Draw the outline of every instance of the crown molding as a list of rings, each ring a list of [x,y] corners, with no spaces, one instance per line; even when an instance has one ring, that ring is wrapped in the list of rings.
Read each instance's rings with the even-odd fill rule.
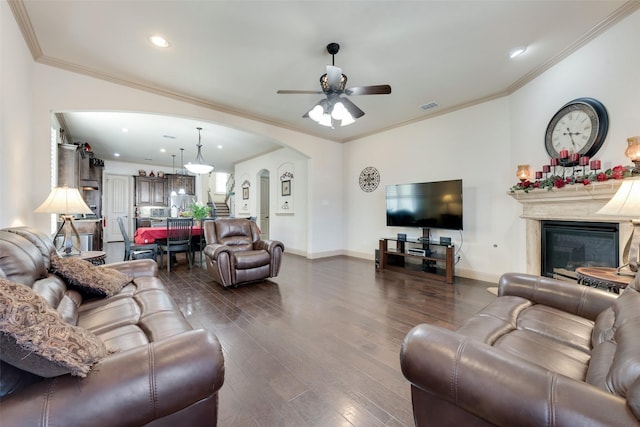
[[[7,0],[7,1],[17,23],[34,60],[40,58],[43,54],[26,10],[23,0]]]

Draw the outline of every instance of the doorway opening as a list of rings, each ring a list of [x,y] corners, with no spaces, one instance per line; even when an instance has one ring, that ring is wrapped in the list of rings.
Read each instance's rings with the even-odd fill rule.
[[[270,205],[270,175],[268,170],[263,169],[259,173],[259,195],[258,193],[259,201],[259,209],[257,221],[261,231],[261,238],[264,240],[269,239],[269,227]]]

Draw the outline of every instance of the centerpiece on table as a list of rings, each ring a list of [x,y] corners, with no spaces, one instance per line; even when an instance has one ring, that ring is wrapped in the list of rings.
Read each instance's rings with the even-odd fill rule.
[[[192,215],[195,220],[200,221],[209,216],[211,208],[202,202],[197,202],[190,205],[189,208],[191,211]]]

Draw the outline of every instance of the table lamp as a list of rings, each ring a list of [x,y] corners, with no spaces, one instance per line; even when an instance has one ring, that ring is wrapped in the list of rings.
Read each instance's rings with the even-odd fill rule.
[[[640,177],[624,178],[621,185],[609,202],[596,212],[596,214],[631,218],[631,222],[633,226],[633,231],[623,251],[623,261],[624,265],[618,268],[618,274],[622,274],[635,276],[638,270],[638,256],[640,249]]]
[[[74,218],[73,214],[86,213],[93,213],[84,201],[77,188],[69,188],[65,185],[64,187],[54,187],[47,198],[34,212],[39,213],[52,213],[60,215],[61,224],[54,236],[54,241],[64,228],[64,240],[58,250],[63,250],[65,255],[68,256],[72,254],[72,250],[75,249],[80,253],[80,237],[73,223]],[[78,244],[74,246],[72,239],[75,237]]]

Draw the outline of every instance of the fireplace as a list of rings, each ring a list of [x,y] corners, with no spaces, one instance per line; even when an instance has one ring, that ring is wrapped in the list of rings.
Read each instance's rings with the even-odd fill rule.
[[[568,185],[562,188],[555,188],[550,191],[537,189],[527,192],[520,191],[507,193],[521,204],[522,210],[520,217],[525,220],[526,244],[526,272],[532,274],[539,275],[543,272],[542,263],[542,224],[546,221],[600,223],[617,224],[618,230],[616,260],[613,266],[622,265],[621,255],[633,229],[631,222],[627,219],[596,214],[596,212],[609,201],[621,184],[623,180],[610,180],[603,182],[595,182],[588,185]],[[564,251],[580,251],[579,247],[573,249],[569,243]]]
[[[605,222],[570,221],[545,220],[541,222],[541,274],[548,277],[561,278],[575,278],[575,269],[579,267],[617,267],[619,258],[619,223]]]

